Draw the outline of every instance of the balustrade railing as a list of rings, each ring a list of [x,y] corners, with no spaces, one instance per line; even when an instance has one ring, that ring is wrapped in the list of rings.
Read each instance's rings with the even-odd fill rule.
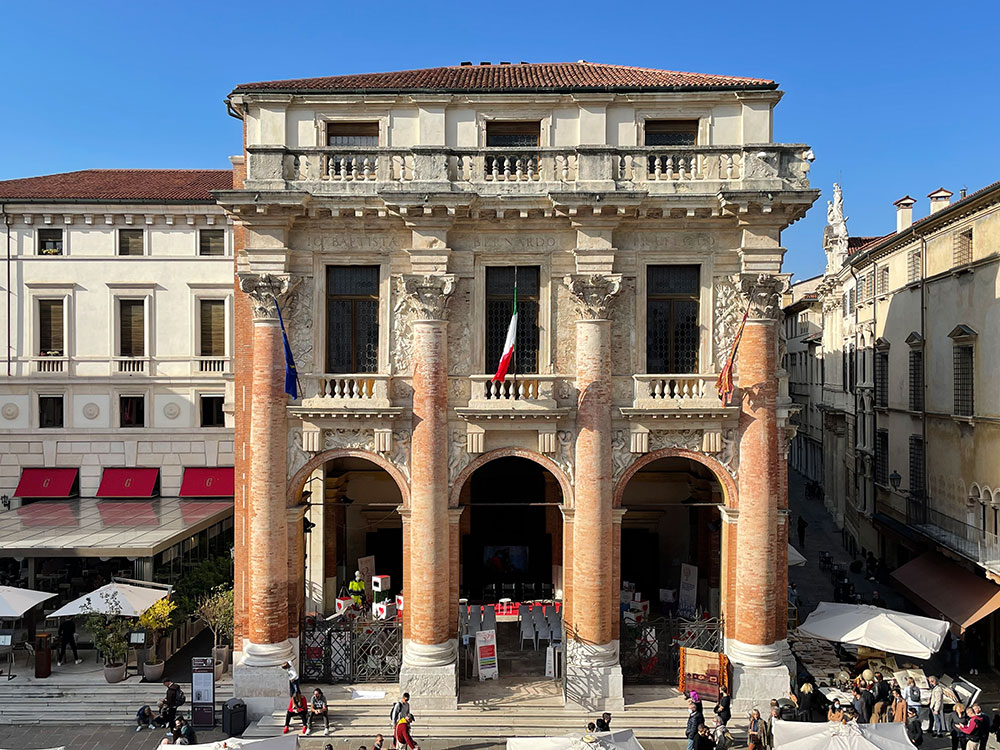
[[[615,179],[619,181],[642,182],[670,181],[675,182],[702,181],[733,181],[742,179],[744,156],[741,149],[718,150],[695,150],[683,147],[644,147],[633,152],[619,153],[616,158]]]
[[[282,178],[291,181],[372,182],[410,181],[414,179],[414,156],[405,149],[341,149],[309,148],[286,152],[283,157]]]
[[[1000,538],[994,534],[943,513],[931,507],[923,500],[910,497],[907,504],[907,523],[927,536],[987,568],[1000,573]]]
[[[502,148],[455,150],[447,157],[448,180],[459,182],[556,182],[576,181],[578,169],[578,157],[574,151],[565,149],[536,149],[530,150]]]
[[[147,373],[148,369],[148,358],[128,357],[114,358],[114,371],[118,373],[131,374]]]
[[[716,405],[720,404],[715,385],[718,376],[714,374],[635,374],[634,379],[634,404],[636,408],[657,408],[680,407],[697,404],[709,404]]]
[[[314,376],[316,385],[314,398],[335,406],[375,406],[381,403],[388,404],[388,375],[373,373],[362,373],[360,374],[325,374]]]
[[[68,359],[62,356],[44,356],[32,358],[33,370],[37,373],[61,373],[66,372]]]
[[[202,373],[224,373],[226,370],[228,359],[224,357],[198,357],[196,359],[198,366],[198,371]]]
[[[520,405],[555,406],[555,384],[563,378],[555,375],[518,374],[516,378],[509,376],[502,382],[494,382],[491,375],[474,375],[470,377],[472,389],[471,405],[488,408],[510,408]]]

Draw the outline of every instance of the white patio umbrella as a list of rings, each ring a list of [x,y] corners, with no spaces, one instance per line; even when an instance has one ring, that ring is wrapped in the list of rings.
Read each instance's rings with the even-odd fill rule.
[[[799,627],[797,631],[800,635],[863,646],[922,659],[927,659],[940,648],[950,627],[946,621],[906,614],[869,605],[861,605],[821,602]]]
[[[15,619],[20,617],[26,612],[38,604],[56,595],[55,594],[8,586],[0,586],[0,619]]]
[[[245,739],[238,737],[230,737],[223,741],[190,746],[191,750],[224,750],[233,750],[239,748],[245,748],[249,750],[294,750],[298,747],[297,733],[286,735],[280,735],[273,737],[257,739]]]
[[[913,750],[913,746],[906,734],[905,724],[900,723],[860,724],[854,723],[843,724],[834,722],[826,723],[775,721],[772,725],[775,750]]]
[[[505,750],[643,750],[642,746],[636,738],[632,730],[619,730],[608,732],[602,732],[585,735],[586,740],[579,736],[557,737],[530,737],[508,738]]]
[[[108,613],[108,598],[112,596],[116,597],[121,609],[120,615],[128,617],[138,617],[154,603],[168,595],[171,590],[163,588],[150,588],[115,582],[101,587],[70,602],[48,616],[52,618],[81,615],[89,608],[96,612]]]
[[[793,567],[804,566],[808,560],[803,555],[790,544],[788,544],[788,566]]]

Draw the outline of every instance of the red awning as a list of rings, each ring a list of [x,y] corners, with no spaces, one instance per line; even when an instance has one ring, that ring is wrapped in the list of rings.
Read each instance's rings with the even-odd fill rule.
[[[184,497],[232,497],[234,493],[234,467],[219,467],[190,467],[185,469],[179,496]]]
[[[96,496],[104,498],[111,497],[122,497],[135,498],[150,497],[159,494],[159,468],[105,468],[102,477]]]
[[[78,474],[78,468],[24,468],[20,480],[14,493],[14,497],[29,498],[63,498],[79,495]]]

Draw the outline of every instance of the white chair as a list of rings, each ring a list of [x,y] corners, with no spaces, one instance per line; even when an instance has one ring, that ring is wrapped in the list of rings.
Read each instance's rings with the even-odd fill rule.
[[[524,641],[527,640],[531,642],[536,650],[538,649],[538,640],[536,631],[533,623],[527,619],[522,619],[520,626],[521,650],[523,650]]]

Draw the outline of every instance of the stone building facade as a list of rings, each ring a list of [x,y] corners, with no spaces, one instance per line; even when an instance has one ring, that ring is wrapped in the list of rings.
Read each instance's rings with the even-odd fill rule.
[[[259,712],[276,706],[285,689],[279,663],[294,656],[303,610],[327,611],[366,547],[346,530],[361,524],[382,555],[399,557],[405,649],[400,682],[428,704],[455,705],[459,596],[478,597],[493,522],[525,537],[526,565],[563,602],[566,633],[566,700],[596,707],[623,705],[618,592],[621,579],[650,573],[635,564],[633,539],[674,539],[655,520],[693,500],[683,517],[697,541],[684,540],[686,561],[699,563],[700,605],[724,617],[726,648],[735,666],[738,696],[769,696],[787,689],[785,611],[789,400],[781,369],[782,230],[804,214],[818,194],[808,186],[809,147],[772,142],[772,112],[781,95],[773,82],[581,63],[473,65],[396,73],[256,83],[236,87],[227,104],[244,121],[245,153],[237,162],[236,188],[216,195],[236,225],[238,287],[235,337],[237,691]],[[511,311],[514,273],[518,277],[517,377],[491,382]],[[733,401],[722,405],[714,386],[746,309]],[[299,399],[286,397],[279,307],[301,379]],[[526,500],[499,517],[487,508],[512,498]],[[665,562],[657,583],[667,584],[674,566]],[[314,525],[307,541],[301,518]]]
[[[823,365],[822,340],[822,314],[817,287],[823,278],[818,276],[792,284],[784,301],[784,329],[786,344],[784,368],[788,377],[789,394],[799,411],[793,418],[796,430],[789,452],[789,465],[813,482],[823,482],[823,434],[822,413],[819,407],[822,401]]]

